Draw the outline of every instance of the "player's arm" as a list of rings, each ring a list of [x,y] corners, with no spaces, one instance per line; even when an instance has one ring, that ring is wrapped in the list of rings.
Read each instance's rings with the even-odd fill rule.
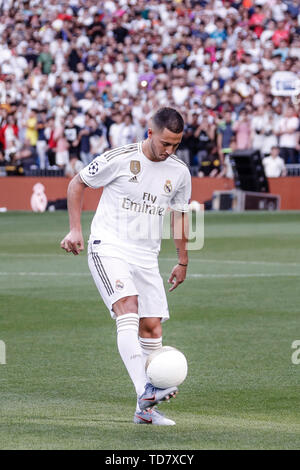
[[[69,216],[70,232],[65,236],[60,245],[62,249],[66,250],[67,252],[71,252],[75,255],[78,255],[84,248],[84,242],[82,233],[81,222],[81,213],[83,198],[84,190],[87,186],[82,180],[79,174],[76,174],[73,178],[69,184],[67,193],[68,209]]]
[[[172,286],[169,290],[169,292],[173,291],[176,287],[184,281],[186,277],[188,262],[188,254],[187,247],[189,228],[189,224],[188,213],[176,211],[173,211],[171,215],[172,233],[177,253],[178,258],[178,262],[173,268],[170,277],[168,281]]]

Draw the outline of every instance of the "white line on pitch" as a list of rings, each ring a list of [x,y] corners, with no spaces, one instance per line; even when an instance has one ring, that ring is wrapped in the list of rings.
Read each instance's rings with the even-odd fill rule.
[[[286,277],[300,277],[300,272],[299,274],[295,273],[259,273],[243,274],[239,274],[235,273],[233,274],[188,274],[187,277],[190,278],[253,278]]]
[[[232,265],[236,264],[245,265],[251,265],[274,266],[280,266],[299,267],[300,263],[294,262],[281,262],[271,261],[239,260],[230,260],[208,259],[199,259],[190,257],[189,262],[198,263],[228,264]],[[24,254],[20,253],[0,253],[0,256],[6,257],[25,258],[32,258],[34,257],[39,258],[44,257],[57,258],[55,257],[63,258],[63,257],[67,259],[67,253],[58,254],[57,253],[53,254],[49,253],[49,254],[44,253],[40,254],[34,253],[28,253]],[[176,262],[177,260],[176,258],[168,257],[159,257],[159,261],[168,261]],[[72,256],[69,254],[70,258]]]
[[[88,273],[84,273],[78,272],[79,273],[73,272],[66,273],[58,272],[0,272],[1,277],[2,276],[10,275],[17,276],[78,276],[90,276],[91,274],[87,272]]]
[[[39,258],[44,257],[52,257],[50,258],[57,257],[61,257],[66,256],[66,253],[61,252],[63,253],[60,254],[56,253],[0,253],[0,256],[6,257],[25,258],[31,258],[35,257]]]
[[[215,278],[261,278],[284,277],[300,277],[300,272],[299,274],[295,273],[248,273],[250,274],[245,273],[241,274],[237,273],[229,274],[208,274],[192,273],[187,275],[187,278],[208,278],[206,279]],[[69,277],[73,276],[77,277],[86,276],[90,276],[90,273],[76,273],[72,272],[68,273],[54,272],[0,272],[0,276],[65,276]],[[169,276],[170,273],[160,273],[164,276]]]
[[[229,260],[207,259],[201,259],[191,258],[190,257],[189,262],[207,263],[226,264],[236,264],[255,265],[278,266],[296,266],[296,267],[300,266],[300,263],[292,262],[284,262],[252,261],[254,260],[249,261],[245,260]],[[161,257],[160,260],[167,261],[172,261],[176,262],[178,260],[175,258],[167,258]]]

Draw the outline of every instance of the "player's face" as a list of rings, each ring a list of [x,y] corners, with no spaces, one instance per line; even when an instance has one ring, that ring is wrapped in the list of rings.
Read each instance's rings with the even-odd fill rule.
[[[151,153],[151,161],[163,161],[167,159],[171,155],[175,153],[182,139],[183,132],[177,134],[172,132],[166,128],[161,131],[149,128],[148,131],[149,145]]]

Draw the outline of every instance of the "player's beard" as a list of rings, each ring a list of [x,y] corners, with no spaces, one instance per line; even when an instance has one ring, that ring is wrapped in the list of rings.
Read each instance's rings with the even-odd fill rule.
[[[160,154],[153,141],[154,140],[150,140],[150,141],[151,159],[154,161],[162,161],[166,160],[169,156],[170,155],[164,154]]]

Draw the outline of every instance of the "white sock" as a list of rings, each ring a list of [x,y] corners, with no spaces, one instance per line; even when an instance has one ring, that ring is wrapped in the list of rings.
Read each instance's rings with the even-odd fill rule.
[[[153,352],[161,348],[162,346],[162,337],[156,338],[145,338],[139,337],[139,341],[142,349],[144,365],[145,366],[148,356]]]
[[[140,396],[144,391],[144,389],[147,379],[145,372],[142,351],[138,338],[139,318],[137,314],[133,313],[129,313],[117,317],[116,323],[117,327],[117,338],[118,350],[135,388],[137,395]]]
[[[139,341],[141,346],[143,357],[143,366],[145,371],[145,367],[148,356],[153,352],[161,348],[162,346],[162,337],[156,338],[145,338],[139,337]],[[136,411],[140,411],[138,403],[137,404]]]

